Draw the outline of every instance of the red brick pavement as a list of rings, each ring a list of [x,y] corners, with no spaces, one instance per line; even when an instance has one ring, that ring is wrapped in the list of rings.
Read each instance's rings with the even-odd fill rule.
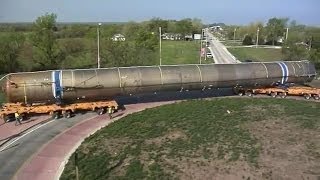
[[[114,114],[115,118],[110,120],[107,115],[98,116],[88,119],[77,124],[57,136],[52,140],[41,148],[38,152],[31,157],[30,160],[23,165],[14,177],[13,179],[22,180],[48,180],[59,179],[64,167],[68,160],[71,155],[81,143],[84,139],[98,130],[106,126],[113,121],[121,118],[129,114],[136,112],[141,111],[145,109],[167,104],[173,103],[173,101],[168,102],[163,102],[145,103],[130,105],[126,106],[126,110],[125,111]]]

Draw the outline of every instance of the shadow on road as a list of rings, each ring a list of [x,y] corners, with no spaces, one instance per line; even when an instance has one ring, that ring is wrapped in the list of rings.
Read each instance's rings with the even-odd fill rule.
[[[233,92],[231,88],[221,88],[219,89],[215,89],[202,91],[200,90],[196,91],[180,92],[159,92],[155,94],[146,94],[140,95],[126,96],[116,97],[115,100],[121,105],[131,104],[144,103],[152,102],[171,101],[178,100],[197,99],[214,97],[233,96]]]

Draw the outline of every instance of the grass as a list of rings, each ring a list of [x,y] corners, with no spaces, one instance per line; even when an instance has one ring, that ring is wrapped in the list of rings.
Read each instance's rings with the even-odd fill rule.
[[[284,59],[282,54],[281,49],[275,49],[257,48],[228,48],[228,49],[235,57],[241,61],[247,60],[260,61],[275,61]]]
[[[193,100],[154,108],[130,115],[118,121],[99,131],[85,140],[77,150],[79,157],[78,165],[81,179],[168,179],[179,178],[180,167],[191,162],[201,168],[215,161],[222,161],[229,163],[236,161],[245,161],[254,168],[259,165],[257,160],[262,149],[258,139],[252,135],[246,127],[247,123],[278,119],[294,124],[298,127],[318,131],[320,127],[319,119],[320,115],[320,103],[307,102],[291,100],[222,98],[210,100]],[[73,154],[60,179],[75,179]],[[250,108],[254,107],[261,109],[260,113],[255,110]]]
[[[200,42],[196,41],[162,41],[162,63],[163,65],[182,64],[195,64],[199,63],[200,46]]]
[[[222,42],[222,44],[224,44],[226,46],[242,46],[242,42],[240,41],[241,42],[237,41],[235,42],[231,40],[227,41]]]

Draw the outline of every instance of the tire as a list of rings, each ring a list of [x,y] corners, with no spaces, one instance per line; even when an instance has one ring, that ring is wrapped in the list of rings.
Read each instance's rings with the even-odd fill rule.
[[[314,95],[313,97],[315,100],[319,100],[320,99],[320,95]]]
[[[309,100],[311,97],[311,95],[309,94],[305,94],[304,97],[305,99]]]
[[[103,115],[105,112],[104,108],[99,108],[97,111],[98,116],[99,115]]]
[[[245,95],[246,93],[246,96],[251,97],[253,96],[253,93],[250,91],[246,91]]]
[[[64,117],[69,119],[70,118],[72,117],[72,111],[69,110],[65,112]]]
[[[244,94],[244,93],[241,89],[238,93],[239,96],[243,96]]]
[[[284,93],[280,93],[280,97],[282,98],[286,98],[287,94],[288,93],[282,92]]]
[[[55,112],[52,114],[52,118],[55,119],[59,119],[60,117],[60,112]]]
[[[270,95],[271,97],[276,98],[278,94],[276,93],[278,92],[271,92]]]

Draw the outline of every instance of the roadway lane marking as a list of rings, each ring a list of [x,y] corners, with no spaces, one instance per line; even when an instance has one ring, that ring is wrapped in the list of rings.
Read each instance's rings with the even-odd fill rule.
[[[1,148],[0,152],[1,152],[7,149],[7,147],[8,147],[22,138],[27,135],[40,128],[54,121],[55,120],[51,120],[51,121],[45,123],[35,128],[28,132],[17,138],[13,141],[6,145]]]

